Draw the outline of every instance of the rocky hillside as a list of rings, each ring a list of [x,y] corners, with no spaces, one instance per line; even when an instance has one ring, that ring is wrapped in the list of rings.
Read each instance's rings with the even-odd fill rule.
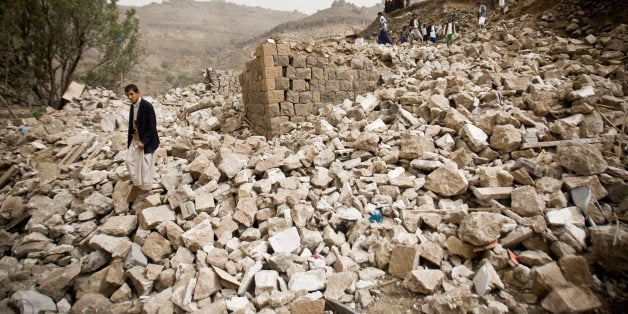
[[[235,72],[209,72],[207,85],[193,84],[153,98],[162,145],[156,152],[158,182],[152,192],[129,206],[125,200],[131,184],[124,164],[128,105],[123,96],[107,90],[89,89],[59,112],[51,110],[39,119],[0,119],[0,309],[8,313],[58,312],[69,313],[323,313],[324,308],[338,312],[381,313],[470,313],[572,313],[577,312],[620,313],[628,302],[627,282],[628,220],[628,142],[626,138],[628,78],[625,67],[627,25],[588,31],[584,18],[574,19],[566,8],[578,2],[564,0],[564,14],[549,9],[541,16],[523,14],[492,19],[486,30],[461,32],[453,44],[381,46],[364,42],[327,41],[291,42],[292,49],[316,52],[340,65],[370,59],[382,76],[375,92],[338,103],[322,104],[307,122],[285,125],[287,133],[273,140],[254,135],[247,126]],[[513,2],[507,10],[520,10],[531,1]],[[462,18],[472,19],[472,9],[458,8]],[[566,17],[570,23],[556,23]]]
[[[380,6],[376,6],[368,8],[364,7],[360,7],[342,0],[338,0],[333,2],[330,8],[319,11],[307,17],[277,25],[270,30],[253,38],[253,39],[241,42],[228,50],[230,55],[216,60],[212,67],[223,69],[230,69],[241,70],[245,62],[250,60],[250,52],[254,50],[257,45],[269,38],[289,40],[297,40],[301,41],[316,40],[334,38],[342,38],[348,35],[357,33],[372,23],[375,18]]]
[[[282,23],[303,18],[308,15],[297,12],[288,12],[238,5],[223,1],[202,2],[190,0],[172,0],[157,4],[152,4],[135,8],[140,22],[140,31],[142,35],[142,42],[147,54],[140,64],[135,76],[129,79],[134,80],[145,87],[145,91],[151,93],[157,91],[161,93],[175,86],[186,85],[197,81],[204,68],[228,57],[233,53],[230,48],[241,42],[248,41]],[[127,9],[121,6],[121,10]]]

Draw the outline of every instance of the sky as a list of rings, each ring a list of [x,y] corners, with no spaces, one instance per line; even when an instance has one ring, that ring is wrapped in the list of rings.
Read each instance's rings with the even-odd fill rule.
[[[333,1],[334,0],[225,0],[225,1],[254,7],[259,6],[263,8],[278,10],[291,11],[297,10],[307,14],[312,14],[319,10],[325,9],[330,7]],[[127,6],[141,6],[153,3],[161,3],[163,0],[119,0],[116,4]],[[382,2],[382,0],[344,0],[359,6],[365,6],[369,7]],[[203,1],[211,1],[209,0],[200,0]]]

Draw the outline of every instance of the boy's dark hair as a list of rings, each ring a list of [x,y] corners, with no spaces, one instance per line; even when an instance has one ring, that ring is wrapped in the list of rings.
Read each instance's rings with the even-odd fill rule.
[[[136,93],[139,91],[138,87],[134,84],[128,84],[126,87],[125,85],[124,92],[127,93],[132,90],[133,91]]]

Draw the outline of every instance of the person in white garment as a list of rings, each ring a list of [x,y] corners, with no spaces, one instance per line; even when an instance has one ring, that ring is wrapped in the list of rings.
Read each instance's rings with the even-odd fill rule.
[[[133,186],[127,197],[127,201],[130,208],[138,196],[147,196],[153,187],[155,171],[154,153],[160,143],[156,125],[156,117],[154,109],[151,103],[141,97],[138,87],[134,84],[130,84],[125,87],[125,94],[130,103],[129,114],[127,154],[125,164],[130,175]]]

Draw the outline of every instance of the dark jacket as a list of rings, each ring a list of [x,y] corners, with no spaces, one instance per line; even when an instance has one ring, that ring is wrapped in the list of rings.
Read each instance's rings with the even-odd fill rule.
[[[152,104],[142,98],[139,105],[136,124],[137,124],[139,136],[141,141],[144,145],[144,153],[149,154],[154,152],[158,147],[160,143],[156,126],[156,116]],[[130,106],[129,117],[128,140],[127,149],[130,145],[132,140],[133,129],[133,106]]]

